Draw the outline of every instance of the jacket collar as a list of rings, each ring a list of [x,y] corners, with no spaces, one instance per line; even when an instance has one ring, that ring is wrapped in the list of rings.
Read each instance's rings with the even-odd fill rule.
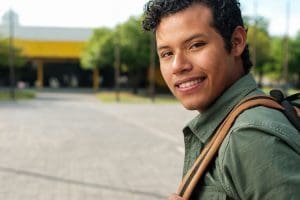
[[[191,133],[197,136],[197,137],[202,143],[206,143],[212,136],[215,132],[219,125],[233,108],[235,105],[247,96],[252,92],[257,89],[257,85],[252,75],[248,74],[242,77],[224,92],[205,112],[201,113],[188,123],[186,127],[183,129],[184,135]]]

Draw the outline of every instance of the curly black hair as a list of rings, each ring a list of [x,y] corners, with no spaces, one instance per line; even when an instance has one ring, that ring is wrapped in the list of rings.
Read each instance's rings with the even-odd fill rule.
[[[211,9],[213,16],[213,26],[216,30],[222,37],[224,41],[225,45],[225,49],[230,52],[232,48],[231,36],[237,26],[241,26],[244,27],[244,23],[241,15],[240,4],[238,0],[151,0],[144,6],[144,18],[142,24],[144,31],[155,31],[160,22],[163,17],[176,13],[185,9],[197,3],[202,4],[207,7]],[[248,45],[247,44],[241,56],[243,62],[243,66],[247,74],[251,70],[252,64],[250,57]]]

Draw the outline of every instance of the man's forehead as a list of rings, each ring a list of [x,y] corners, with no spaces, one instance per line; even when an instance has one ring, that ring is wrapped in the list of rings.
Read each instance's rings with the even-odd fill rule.
[[[156,28],[155,33],[158,39],[158,37],[163,38],[168,35],[175,35],[183,31],[186,31],[189,36],[188,31],[191,31],[190,35],[198,34],[201,32],[205,33],[208,29],[212,28],[213,21],[212,16],[210,9],[205,6],[202,5],[202,4],[198,4],[193,6],[179,12],[163,17],[160,22]],[[192,31],[196,32],[198,33],[192,33],[194,32]]]
[[[161,25],[162,24],[164,24],[164,21],[168,21],[168,23],[172,22],[173,20],[175,23],[179,23],[184,16],[187,15],[191,17],[186,20],[186,22],[187,24],[193,20],[195,17],[199,23],[206,23],[211,25],[212,27],[214,23],[213,14],[211,8],[210,8],[202,3],[195,3],[191,5],[180,11],[163,16],[161,18],[155,30],[156,33],[157,31]]]

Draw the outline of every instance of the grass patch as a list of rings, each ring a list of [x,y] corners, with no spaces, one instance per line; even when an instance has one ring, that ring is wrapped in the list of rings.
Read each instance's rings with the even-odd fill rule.
[[[15,90],[15,99],[18,100],[27,100],[35,98],[35,92],[30,90]],[[6,91],[0,91],[0,100],[11,100],[10,91],[8,90],[4,90]]]
[[[139,104],[148,103],[152,103],[152,102],[151,98],[146,96],[137,94],[133,94],[129,92],[127,92],[123,91],[119,93],[120,101],[120,103],[131,103],[136,104],[141,103]],[[116,102],[116,93],[112,91],[102,91],[104,92],[99,92],[96,96],[99,100],[103,102],[110,103]],[[157,95],[155,98],[154,102],[157,103],[178,103],[178,102],[173,96],[169,95]]]

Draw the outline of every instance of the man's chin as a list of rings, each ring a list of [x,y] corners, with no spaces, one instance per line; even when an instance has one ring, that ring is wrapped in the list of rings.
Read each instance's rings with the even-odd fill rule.
[[[193,111],[194,110],[200,111],[201,110],[206,107],[207,101],[206,103],[207,98],[205,98],[204,99],[203,94],[199,93],[195,94],[184,95],[176,94],[173,93],[175,97],[179,100],[185,109]]]
[[[198,110],[196,111],[203,112],[205,109],[206,111],[207,106],[206,102],[200,101],[199,100],[201,99],[197,98],[199,99],[193,99],[189,98],[191,99],[178,99],[184,107],[185,109],[193,111],[194,110]]]
[[[193,111],[194,110],[200,110],[200,108],[200,107],[202,107],[197,104],[188,102],[181,102],[185,109]]]

